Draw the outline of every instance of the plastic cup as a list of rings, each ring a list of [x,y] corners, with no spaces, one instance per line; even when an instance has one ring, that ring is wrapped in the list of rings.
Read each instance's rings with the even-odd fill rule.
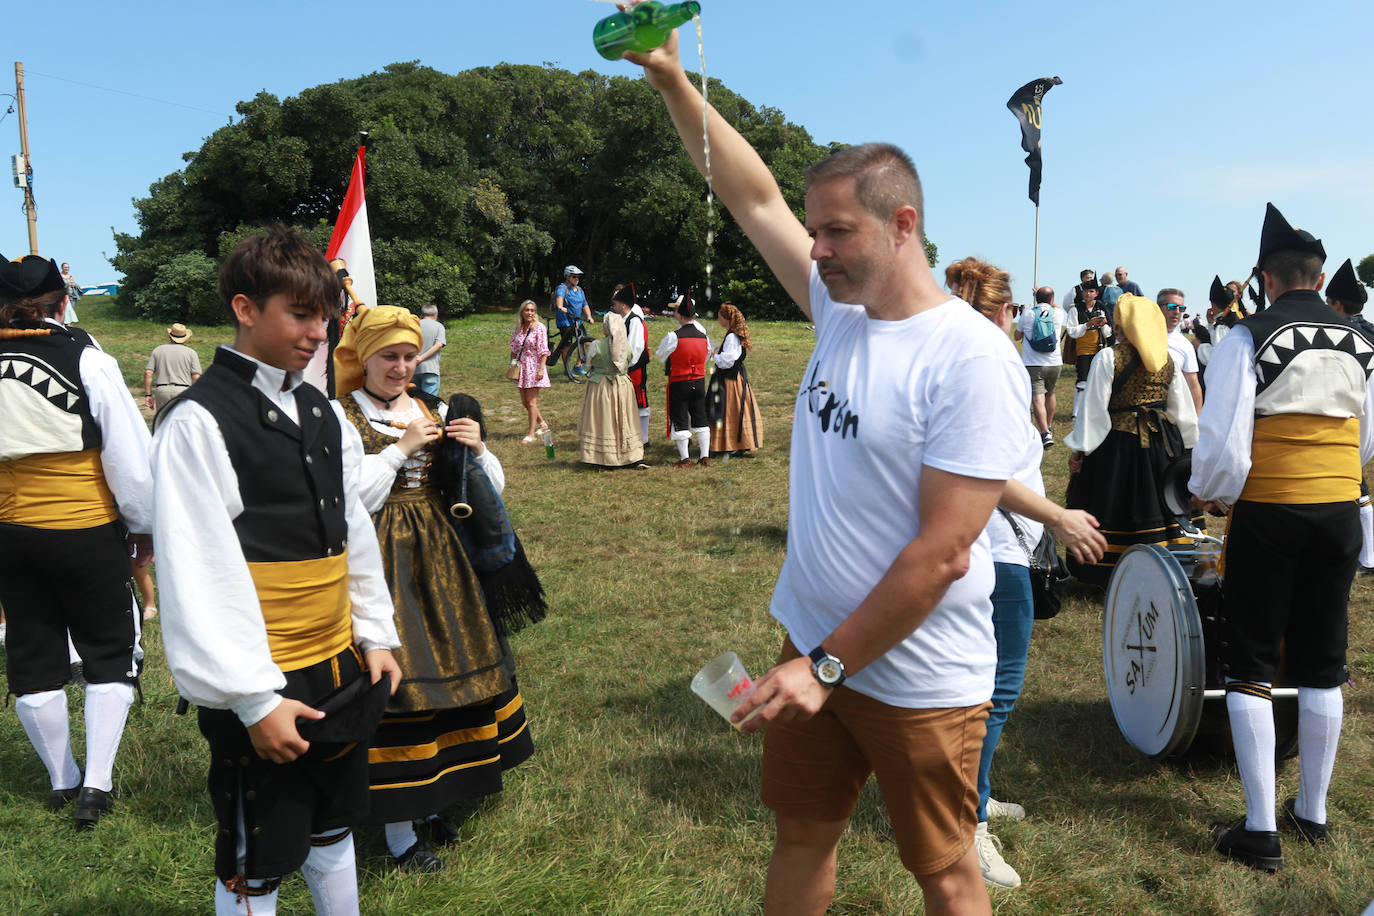
[[[726,651],[710,661],[697,672],[691,683],[691,689],[718,713],[728,721],[741,702],[753,692],[754,684],[736,653],[732,651]]]

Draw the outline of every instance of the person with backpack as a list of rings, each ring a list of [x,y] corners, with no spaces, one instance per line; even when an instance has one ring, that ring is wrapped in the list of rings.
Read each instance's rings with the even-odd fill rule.
[[[1056,408],[1056,387],[1062,366],[1060,342],[1065,323],[1065,312],[1055,304],[1053,288],[1047,286],[1036,289],[1034,306],[1022,311],[1014,333],[1015,339],[1022,342],[1022,360],[1030,377],[1032,396],[1032,417],[1044,448],[1048,449],[1054,442],[1052,424]]]

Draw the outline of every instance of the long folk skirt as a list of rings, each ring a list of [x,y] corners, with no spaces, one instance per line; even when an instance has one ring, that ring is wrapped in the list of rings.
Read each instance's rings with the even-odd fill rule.
[[[402,647],[394,652],[404,676],[374,738],[369,754],[370,812],[367,822],[377,824],[422,818],[462,801],[502,791],[502,772],[529,758],[534,753],[509,643],[496,629],[485,607],[478,582],[455,531],[443,517],[435,487],[395,491],[374,518]]]
[[[752,388],[747,381],[747,374],[726,376],[722,373],[721,383],[723,390],[723,416],[721,420],[713,424],[711,431],[711,450],[716,452],[751,451],[763,447],[763,426]]]
[[[1086,510],[1095,516],[1108,543],[1107,550],[1099,562],[1091,564],[1080,563],[1069,554],[1067,561],[1070,572],[1078,579],[1089,584],[1105,587],[1123,551],[1133,544],[1191,545],[1192,539],[1185,535],[1175,519],[1166,516],[1160,486],[1165,469],[1182,448],[1176,428],[1169,423],[1162,432],[1150,433],[1148,447],[1142,447],[1137,433],[1112,429],[1097,449],[1084,457],[1082,470],[1070,479],[1066,494],[1066,507]]]

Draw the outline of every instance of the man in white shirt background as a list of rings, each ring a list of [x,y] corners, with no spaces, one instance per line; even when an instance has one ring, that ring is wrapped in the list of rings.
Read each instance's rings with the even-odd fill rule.
[[[1174,288],[1164,288],[1159,291],[1156,300],[1164,316],[1168,333],[1167,343],[1171,355],[1182,372],[1197,411],[1201,411],[1203,396],[1198,376],[1199,368],[1196,350],[1193,345],[1183,334],[1182,323],[1185,295],[1181,290]]]

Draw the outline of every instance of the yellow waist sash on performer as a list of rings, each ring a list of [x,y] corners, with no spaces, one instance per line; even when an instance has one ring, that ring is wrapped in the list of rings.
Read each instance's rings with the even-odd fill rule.
[[[351,611],[347,575],[347,550],[342,555],[303,561],[251,562],[247,564],[257,591],[273,661],[284,672],[305,668],[335,656],[352,644]]]
[[[0,462],[0,522],[36,528],[69,530],[92,528],[114,521],[118,517],[114,498],[105,479],[99,448],[76,452],[36,454],[10,461]]]
[[[1101,348],[1101,332],[1096,329],[1084,331],[1082,336],[1078,339],[1076,352],[1079,357],[1095,355]]]
[[[1240,496],[1242,500],[1280,504],[1328,503],[1358,500],[1360,493],[1359,419],[1294,414],[1256,418],[1254,426],[1250,472]]]

